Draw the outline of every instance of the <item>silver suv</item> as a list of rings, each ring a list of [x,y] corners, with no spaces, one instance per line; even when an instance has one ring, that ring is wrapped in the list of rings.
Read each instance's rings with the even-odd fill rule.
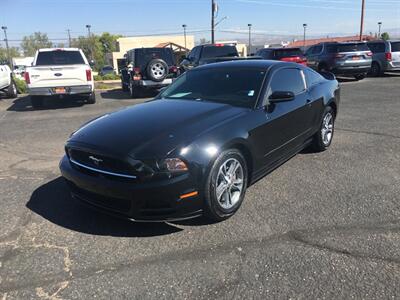
[[[374,76],[380,76],[389,71],[400,71],[400,41],[386,41],[380,40],[378,41],[369,42],[368,46],[373,53],[373,60],[371,70],[371,74]]]
[[[344,43],[332,42],[327,43],[323,43],[310,47],[305,53],[308,63],[307,61],[308,66],[320,72],[327,71],[334,73],[336,75],[354,76],[358,80],[364,79],[370,70],[372,61],[372,53],[365,42],[348,42]]]

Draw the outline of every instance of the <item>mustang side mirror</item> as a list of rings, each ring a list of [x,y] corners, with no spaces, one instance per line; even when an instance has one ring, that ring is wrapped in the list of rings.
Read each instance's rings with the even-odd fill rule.
[[[268,98],[269,102],[273,103],[289,101],[294,100],[295,96],[296,95],[292,92],[286,91],[275,91],[277,92],[273,92]]]

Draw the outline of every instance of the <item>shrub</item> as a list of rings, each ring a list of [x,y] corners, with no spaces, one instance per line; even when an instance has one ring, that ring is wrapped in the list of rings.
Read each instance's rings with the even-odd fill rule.
[[[17,78],[14,77],[14,81],[17,87],[17,90],[19,94],[23,94],[27,93],[27,86],[25,80]]]
[[[99,75],[95,75],[94,78],[95,81],[110,80],[119,80],[120,78],[120,76],[116,74],[107,74],[103,76]]]

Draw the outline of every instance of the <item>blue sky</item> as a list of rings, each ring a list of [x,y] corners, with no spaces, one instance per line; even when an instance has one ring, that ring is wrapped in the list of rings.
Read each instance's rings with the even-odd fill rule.
[[[45,32],[53,39],[67,39],[66,29],[69,28],[74,36],[86,34],[85,24],[92,24],[92,32],[99,33],[105,31],[127,35],[137,35],[175,33],[181,32],[181,24],[188,24],[188,30],[201,31],[196,34],[197,38],[209,36],[210,10],[210,0],[0,0],[1,6],[0,21],[1,25],[8,25],[9,40],[17,40],[35,31]],[[228,19],[219,25],[221,32],[217,32],[217,38],[223,38],[226,34],[221,31],[238,31],[237,35],[241,36],[240,32],[246,32],[248,23],[252,23],[254,32],[287,35],[302,35],[302,23],[309,23],[308,31],[310,35],[325,35],[335,33],[354,34],[359,31],[360,10],[361,0],[219,0],[219,19],[228,15]],[[377,31],[377,21],[383,21],[383,30],[397,28],[400,35],[400,0],[366,0],[366,32]]]

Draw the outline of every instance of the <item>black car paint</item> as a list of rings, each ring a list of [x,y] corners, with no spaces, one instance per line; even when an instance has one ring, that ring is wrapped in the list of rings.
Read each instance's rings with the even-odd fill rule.
[[[108,115],[86,125],[75,133],[67,143],[66,147],[82,149],[90,153],[101,154],[127,161],[131,159],[139,160],[158,159],[169,157],[179,157],[189,165],[189,172],[169,179],[153,179],[145,177],[134,180],[114,180],[102,175],[87,174],[69,162],[68,158],[64,157],[60,165],[62,173],[69,183],[75,196],[107,211],[133,220],[174,220],[198,216],[203,208],[202,191],[215,156],[209,154],[208,149],[217,149],[219,153],[224,149],[237,148],[243,152],[249,167],[249,185],[261,178],[308,145],[319,126],[324,108],[330,104],[337,112],[340,99],[340,90],[337,81],[323,79],[299,95],[292,101],[277,103],[270,103],[266,96],[271,77],[281,68],[296,68],[302,70],[306,68],[297,64],[266,61],[240,61],[208,65],[198,68],[243,67],[264,67],[267,72],[261,94],[254,108],[235,107],[225,104],[191,100],[158,99]],[[131,205],[129,211],[116,211],[82,196],[85,191],[90,191],[93,195],[128,201]],[[143,213],[143,207],[153,202],[158,203],[164,201],[168,202],[167,208],[161,206]],[[180,200],[179,195],[197,190],[200,194],[187,200]]]

